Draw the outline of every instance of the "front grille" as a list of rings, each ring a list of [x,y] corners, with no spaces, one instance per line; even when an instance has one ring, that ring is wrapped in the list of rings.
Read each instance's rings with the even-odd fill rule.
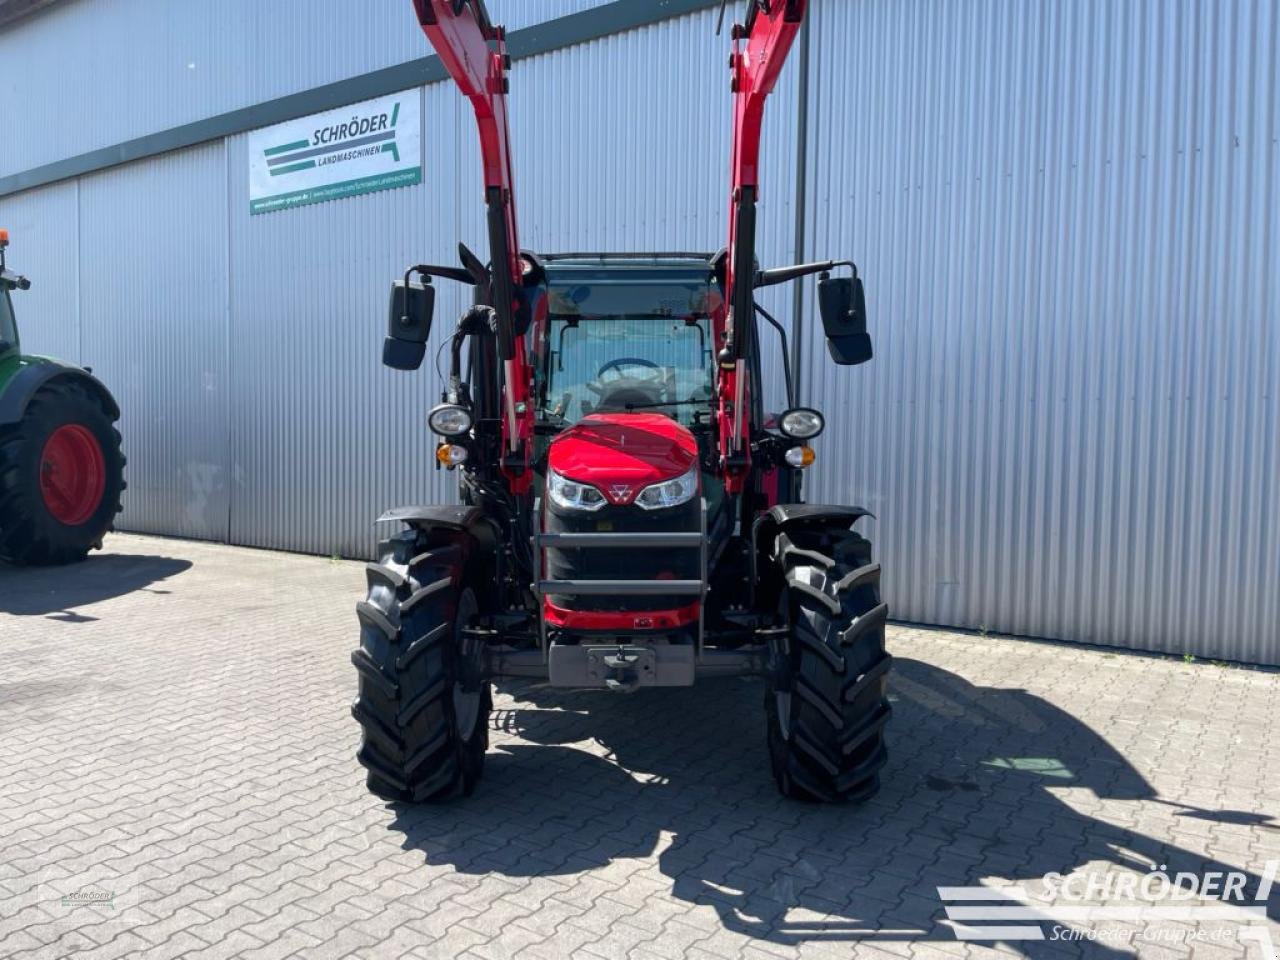
[[[545,552],[545,576],[551,580],[699,580],[701,575],[699,551],[694,549],[637,549],[598,547],[566,549],[547,548]],[[610,504],[595,512],[567,511],[548,502],[544,518],[545,533],[599,533],[666,532],[699,533],[701,505],[696,498],[689,503],[663,510],[647,511],[633,505],[617,506]],[[637,596],[568,596],[551,594],[550,601],[560,608],[579,611],[636,611],[669,609],[688,605],[689,597]]]

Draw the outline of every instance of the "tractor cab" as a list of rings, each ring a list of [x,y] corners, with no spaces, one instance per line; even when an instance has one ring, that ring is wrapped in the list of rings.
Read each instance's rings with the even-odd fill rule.
[[[709,268],[709,257],[671,258],[657,255],[650,257],[565,256],[545,258],[547,315],[532,330],[538,424],[553,428],[567,426],[595,413],[659,413],[693,429],[709,425],[715,400],[714,314],[722,308],[721,295]]]
[[[17,331],[7,286],[0,284],[0,357],[18,348]]]

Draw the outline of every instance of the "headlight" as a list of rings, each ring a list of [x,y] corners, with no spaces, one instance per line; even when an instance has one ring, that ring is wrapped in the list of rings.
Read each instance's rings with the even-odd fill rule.
[[[698,466],[696,463],[690,470],[678,478],[645,487],[635,499],[635,504],[644,509],[649,510],[673,507],[686,503],[695,496],[698,486]]]
[[[472,415],[466,408],[453,404],[440,404],[429,413],[428,422],[430,429],[437,434],[447,437],[452,437],[467,433],[471,429],[473,421]]]
[[[779,424],[780,431],[789,438],[806,440],[816,437],[823,431],[825,424],[822,416],[818,411],[807,408],[795,408],[784,413],[780,419]]]
[[[602,493],[593,486],[566,479],[548,468],[546,479],[546,492],[551,501],[562,508],[587,511],[595,511],[604,506],[606,501]]]

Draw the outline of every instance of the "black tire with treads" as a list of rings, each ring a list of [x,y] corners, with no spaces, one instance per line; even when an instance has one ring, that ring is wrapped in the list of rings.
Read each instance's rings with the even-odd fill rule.
[[[351,658],[358,674],[358,695],[351,709],[364,732],[357,758],[367,770],[367,784],[372,793],[388,801],[430,802],[471,794],[481,776],[487,744],[491,696],[489,683],[482,677],[478,643],[461,632],[477,611],[476,592],[468,582],[460,546],[409,530],[380,544],[379,562],[367,565],[368,596],[357,608],[362,638]]]
[[[849,530],[809,528],[778,533],[773,552],[785,584],[783,599],[791,623],[785,644],[778,645],[766,695],[768,742],[773,773],[780,791],[791,798],[828,802],[864,800],[879,788],[879,772],[887,758],[883,732],[891,710],[884,691],[892,658],[884,650],[884,626],[888,608],[880,601],[880,566],[872,562],[870,541]]]
[[[101,402],[82,386],[71,380],[56,380],[41,388],[32,398],[18,424],[0,427],[0,560],[21,565],[61,565],[83,560],[90,550],[100,547],[121,508],[121,495],[126,486],[123,475],[126,460],[121,449],[121,437]],[[42,459],[46,444],[54,432],[65,426],[81,427],[91,435],[100,452],[103,481],[101,496],[91,513],[82,521],[71,524],[61,522],[47,507],[41,492]]]

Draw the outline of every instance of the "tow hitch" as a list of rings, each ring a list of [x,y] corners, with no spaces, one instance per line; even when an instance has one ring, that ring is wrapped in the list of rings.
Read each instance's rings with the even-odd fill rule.
[[[695,652],[693,646],[668,644],[649,645],[610,643],[606,644],[552,644],[548,657],[549,679],[553,686],[602,688],[625,693],[641,687],[658,686],[688,686],[693,684],[695,672]]]
[[[640,685],[642,676],[652,678],[656,660],[652,650],[633,646],[624,646],[619,644],[615,649],[588,650],[588,673],[594,680],[599,674],[606,687],[617,692],[630,693]]]

